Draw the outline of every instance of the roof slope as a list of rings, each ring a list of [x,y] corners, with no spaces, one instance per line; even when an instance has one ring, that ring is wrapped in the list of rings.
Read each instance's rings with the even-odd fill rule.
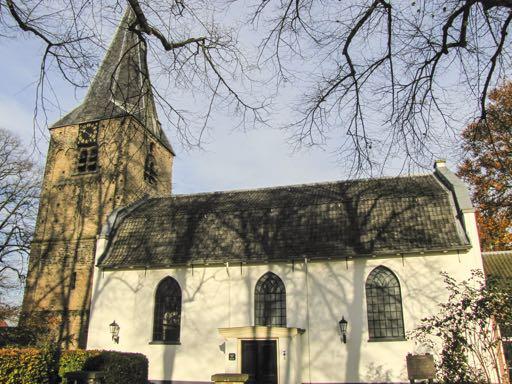
[[[156,267],[186,264],[237,262],[256,262],[298,259],[305,257],[312,259],[339,258],[364,255],[436,250],[465,249],[469,247],[469,243],[455,215],[449,192],[431,175],[422,176],[351,181],[240,191],[177,196],[150,199],[129,213],[120,223],[106,253],[98,263],[104,268]]]
[[[486,276],[491,277],[497,277],[512,278],[512,250],[509,251],[482,252],[482,256],[484,269]]]
[[[147,63],[146,43],[136,33],[129,29],[135,20],[135,14],[129,6],[124,15],[95,77],[90,86],[83,102],[76,108],[56,122],[52,127],[57,127],[91,121],[124,116],[132,116],[136,118],[168,148],[172,151],[172,147],[161,128],[157,116]]]

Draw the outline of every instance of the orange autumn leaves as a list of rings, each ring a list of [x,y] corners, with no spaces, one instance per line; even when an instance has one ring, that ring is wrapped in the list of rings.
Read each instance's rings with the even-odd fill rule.
[[[472,123],[465,128],[462,134],[463,141],[462,146],[465,158],[458,170],[458,174],[470,186],[473,202],[477,210],[477,219],[482,249],[486,251],[512,249],[512,82],[508,82],[502,86],[492,91],[489,96],[488,114],[485,121]]]

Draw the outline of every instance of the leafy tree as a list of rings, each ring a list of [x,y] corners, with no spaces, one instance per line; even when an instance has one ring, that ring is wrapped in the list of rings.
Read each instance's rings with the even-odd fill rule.
[[[506,280],[496,280],[491,283],[486,282],[481,271],[475,269],[469,279],[459,282],[446,274],[442,274],[449,294],[447,301],[441,304],[439,312],[422,320],[420,325],[410,334],[417,343],[431,349],[437,357],[437,372],[439,381],[446,383],[491,383],[502,382],[500,376],[500,364],[504,362],[500,347],[501,340],[496,324],[503,328],[509,327],[512,323],[512,312],[509,307],[512,300],[512,284]]]
[[[484,250],[502,250],[512,248],[512,105],[512,82],[509,82],[489,93],[491,102],[487,108],[487,116],[486,120],[470,124],[462,133],[463,142],[462,147],[465,153],[465,158],[460,167],[458,173],[471,187],[473,200],[478,210],[477,215],[481,245]]]
[[[34,227],[39,197],[40,179],[39,169],[31,160],[17,138],[4,129],[0,129],[0,319],[10,319],[16,315],[16,308],[8,303],[6,296],[10,290],[18,288],[26,274],[27,263]]]

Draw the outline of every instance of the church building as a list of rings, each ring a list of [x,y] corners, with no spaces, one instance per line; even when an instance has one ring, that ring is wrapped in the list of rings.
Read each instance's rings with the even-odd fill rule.
[[[248,373],[252,384],[345,383],[407,383],[406,354],[424,351],[406,336],[425,317],[434,313],[447,294],[440,271],[460,280],[468,278],[472,269],[483,269],[474,212],[466,186],[439,160],[431,173],[412,176],[355,180],[187,195],[171,194],[171,181],[174,152],[158,121],[148,71],[145,42],[128,27],[134,12],[126,12],[83,103],[53,125],[35,237],[32,249],[23,308],[23,322],[45,319],[68,348],[82,347],[143,353],[149,360],[149,380],[155,384],[207,384],[215,373]]]

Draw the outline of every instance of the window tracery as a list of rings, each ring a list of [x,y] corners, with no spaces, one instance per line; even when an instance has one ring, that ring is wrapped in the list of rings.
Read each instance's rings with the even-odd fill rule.
[[[268,272],[261,277],[258,281],[255,288],[255,325],[286,327],[286,292],[285,287],[282,281],[278,276],[271,272]]]
[[[366,293],[368,324],[369,336],[370,340],[375,339],[392,339],[405,337],[402,307],[402,302],[400,286],[398,279],[392,271],[385,267],[379,266],[370,273],[365,283]]]
[[[159,284],[156,292],[155,301],[153,336],[153,341],[174,342],[179,342],[180,338],[181,314],[181,300],[182,298],[181,289],[177,281],[171,277],[165,277]]]

